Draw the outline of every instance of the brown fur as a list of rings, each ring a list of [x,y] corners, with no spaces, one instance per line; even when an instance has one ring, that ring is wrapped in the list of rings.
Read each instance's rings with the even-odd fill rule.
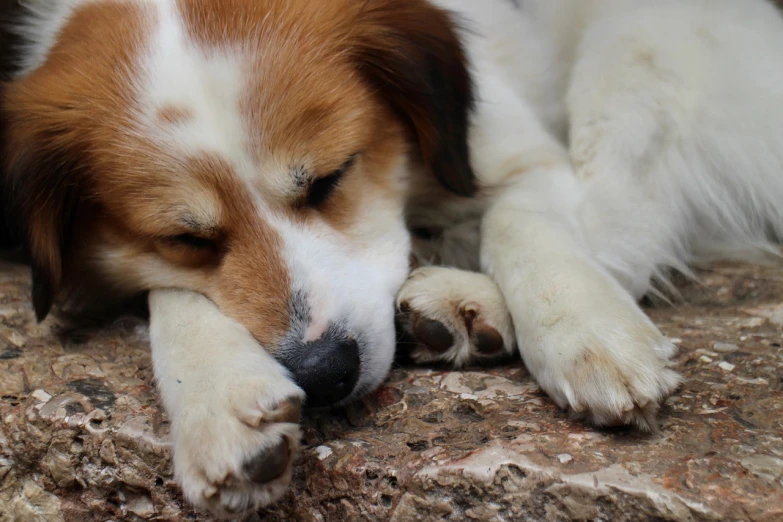
[[[158,110],[157,117],[160,122],[174,125],[178,125],[186,122],[193,117],[190,110],[186,108],[174,106],[167,106]]]
[[[91,170],[95,146],[110,139],[111,130],[100,122],[114,122],[127,112],[126,79],[116,65],[123,65],[132,72],[132,59],[144,36],[142,14],[131,6],[116,4],[94,4],[75,13],[73,21],[61,31],[59,42],[44,65],[26,77],[4,88],[3,115],[7,128],[3,136],[6,195],[13,200],[15,218],[22,224],[33,263],[35,308],[39,319],[46,315],[63,281],[63,258],[68,242],[75,240],[73,225],[81,205],[80,192]]]
[[[135,109],[129,87],[136,57],[154,24],[150,14],[131,3],[99,2],[80,7],[61,33],[46,62],[31,74],[9,84],[1,104],[10,129],[5,133],[4,186],[13,189],[14,214],[23,222],[34,270],[34,302],[38,318],[44,318],[58,294],[84,286],[98,274],[104,287],[130,293],[166,285],[195,290],[213,299],[226,314],[238,320],[268,347],[274,347],[289,327],[291,282],[281,252],[282,240],[258,213],[246,182],[223,158],[209,153],[188,158],[139,132],[127,132]],[[467,114],[471,101],[471,87],[463,53],[448,15],[422,0],[331,0],[313,8],[310,0],[179,0],[191,36],[206,48],[233,42],[257,50],[248,54],[253,87],[242,103],[251,142],[243,144],[259,165],[273,166],[253,177],[254,186],[271,210],[292,220],[318,220],[349,237],[371,210],[360,205],[367,196],[398,200],[406,196],[394,170],[403,161],[422,162],[447,188],[466,195],[475,189],[467,155]],[[351,157],[357,158],[341,179],[332,197],[317,209],[303,205],[309,183],[333,173]],[[193,116],[186,107],[168,106],[156,112],[157,125],[181,125]]]

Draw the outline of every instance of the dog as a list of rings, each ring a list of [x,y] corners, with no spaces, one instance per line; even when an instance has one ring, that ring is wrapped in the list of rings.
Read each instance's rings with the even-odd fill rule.
[[[667,274],[704,258],[773,256],[783,225],[783,19],[768,0],[320,0],[29,0],[13,29],[19,39],[17,69],[2,91],[3,194],[32,261],[34,313],[43,320],[55,303],[76,307],[148,292],[153,370],[171,424],[175,474],[188,500],[222,518],[243,515],[268,504],[284,493],[298,445],[301,403],[321,407],[348,402],[381,384],[395,352],[395,319],[416,338],[415,360],[459,365],[519,353],[536,381],[558,405],[596,426],[628,425],[655,431],[658,408],[681,380],[668,361],[676,349],[636,304],[645,294],[667,291]]]

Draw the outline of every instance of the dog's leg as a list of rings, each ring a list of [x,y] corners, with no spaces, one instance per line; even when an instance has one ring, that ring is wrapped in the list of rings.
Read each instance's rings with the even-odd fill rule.
[[[575,173],[583,188],[583,204],[579,210],[579,219],[588,245],[601,265],[608,269],[634,297],[639,298],[650,290],[651,278],[662,275],[661,267],[673,267],[685,271],[690,247],[696,242],[709,241],[706,224],[716,222],[722,234],[736,233],[735,226],[741,227],[742,217],[732,214],[735,200],[746,189],[723,187],[713,172],[722,170],[752,170],[720,164],[724,155],[722,150],[710,151],[704,136],[717,129],[713,121],[696,122],[702,106],[727,106],[724,102],[704,103],[702,70],[710,53],[709,46],[691,35],[679,23],[665,39],[654,31],[662,16],[655,7],[646,6],[633,13],[603,20],[588,30],[578,53],[567,95],[570,136],[570,156]]]
[[[272,502],[284,492],[291,478],[292,463],[299,445],[300,432],[298,423],[303,393],[288,377],[287,372],[255,340],[244,327],[223,315],[213,303],[199,294],[177,290],[155,290],[150,293],[150,329],[154,371],[163,402],[171,421],[171,438],[173,446],[175,475],[189,501],[222,517],[237,517]]]
[[[513,353],[515,343],[513,326],[502,295],[493,280],[484,274],[443,267],[429,266],[414,270],[398,294],[397,305],[401,313],[400,321],[402,326],[416,340],[417,345],[410,355],[420,363],[444,361],[458,367],[473,361],[499,358]]]
[[[504,295],[514,322],[520,351],[528,368],[545,391],[561,406],[599,426],[634,424],[646,430],[655,430],[655,415],[661,402],[678,384],[678,376],[665,365],[675,349],[645,315],[630,295],[591,256],[580,240],[578,228],[557,210],[564,190],[576,180],[566,167],[526,173],[497,199],[488,212],[483,225],[482,262],[484,268],[495,280]]]
[[[558,404],[599,426],[633,424],[648,430],[655,429],[655,416],[661,401],[676,388],[680,378],[666,366],[674,346],[661,334],[628,293],[596,260],[585,241],[577,215],[582,202],[581,185],[572,171],[565,151],[541,128],[532,110],[490,74],[479,75],[482,95],[475,118],[476,126],[471,145],[482,184],[498,191],[482,222],[481,268],[496,281],[512,316],[518,345],[527,367],[542,387]]]

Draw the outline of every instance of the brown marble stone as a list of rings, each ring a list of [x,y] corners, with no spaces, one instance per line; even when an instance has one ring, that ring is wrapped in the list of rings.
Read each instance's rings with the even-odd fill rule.
[[[675,363],[688,380],[661,411],[662,436],[647,437],[624,431],[595,431],[571,421],[540,392],[520,362],[456,372],[440,368],[395,367],[385,386],[359,404],[343,410],[307,416],[304,421],[306,448],[299,460],[290,492],[276,505],[256,517],[261,520],[329,521],[492,520],[783,520],[783,267],[719,264],[700,270],[701,284],[686,284],[681,302],[648,310],[657,323],[681,347]],[[185,506],[171,475],[168,425],[154,390],[144,322],[125,318],[108,328],[72,330],[51,319],[37,326],[29,302],[29,279],[26,267],[0,263],[0,521],[211,520]]]

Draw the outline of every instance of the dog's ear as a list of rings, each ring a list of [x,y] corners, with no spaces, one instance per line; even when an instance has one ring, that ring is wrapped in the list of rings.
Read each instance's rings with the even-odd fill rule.
[[[470,112],[473,106],[473,87],[465,53],[457,31],[457,26],[451,15],[423,0],[367,0],[352,31],[354,48],[360,69],[372,84],[410,126],[426,166],[446,188],[459,195],[470,196],[476,192],[476,186],[468,151],[468,129]]]
[[[2,184],[0,188],[11,225],[15,228],[15,234],[25,245],[31,260],[33,285],[32,296],[36,317],[40,322],[47,316],[60,289],[63,281],[63,261],[74,221],[74,212],[80,192],[80,172],[82,165],[80,158],[66,147],[54,129],[36,129],[29,120],[16,126],[7,112],[0,109],[0,173]]]
[[[21,242],[26,248],[31,259],[33,280],[33,303],[37,319],[42,320],[48,315],[62,282],[62,259],[70,217],[71,203],[76,186],[65,177],[70,162],[67,155],[57,143],[56,132],[42,124],[34,125],[32,113],[27,120],[15,101],[8,101],[8,94],[13,88],[12,75],[17,68],[17,35],[8,30],[21,12],[21,5],[13,0],[0,0],[0,111],[0,203],[3,207],[1,227],[4,241],[10,244]]]

